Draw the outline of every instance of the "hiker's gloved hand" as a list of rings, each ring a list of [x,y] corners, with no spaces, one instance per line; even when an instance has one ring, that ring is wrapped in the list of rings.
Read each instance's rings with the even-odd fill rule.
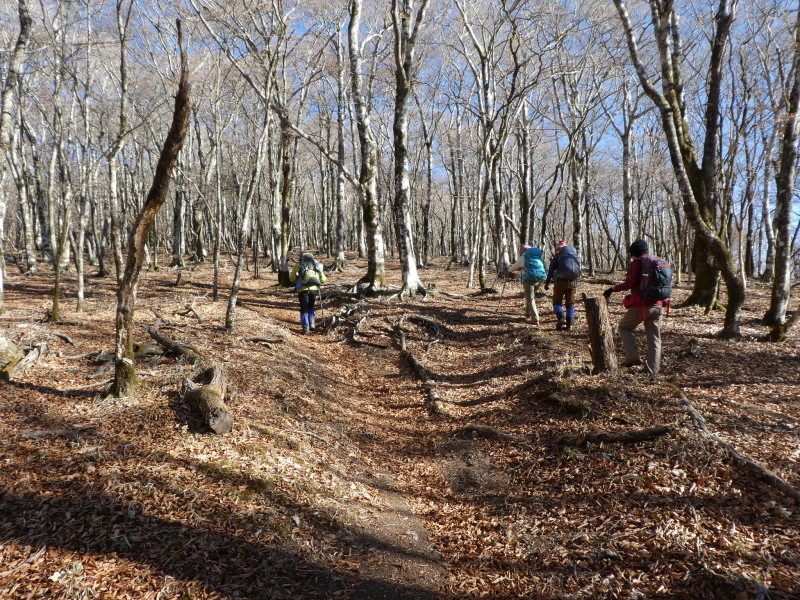
[[[544,288],[544,289],[546,292],[549,288],[549,283],[545,283]]]
[[[614,292],[614,288],[612,287],[608,287],[603,293],[604,296],[607,300]]]

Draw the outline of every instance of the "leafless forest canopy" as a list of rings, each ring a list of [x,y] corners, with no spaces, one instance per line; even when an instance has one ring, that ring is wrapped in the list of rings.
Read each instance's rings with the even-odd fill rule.
[[[399,256],[406,291],[413,293],[426,285],[416,270],[436,255],[450,255],[456,264],[469,265],[469,286],[489,287],[487,272],[504,273],[522,242],[549,248],[561,238],[578,247],[588,273],[624,267],[628,243],[642,237],[681,274],[697,273],[696,292],[688,301],[711,307],[721,282],[730,302],[724,331],[738,335],[738,313],[749,277],[774,282],[774,298],[765,322],[784,323],[792,273],[797,270],[796,178],[798,78],[797,8],[784,1],[668,3],[397,0],[387,3],[338,2],[136,1],[29,2],[5,2],[2,9],[3,127],[2,195],[5,260],[27,273],[43,262],[76,263],[81,282],[86,264],[121,273],[128,236],[143,204],[170,119],[180,68],[176,21],[183,23],[190,71],[192,111],[188,134],[171,179],[171,193],[147,238],[146,259],[151,267],[159,251],[169,253],[173,265],[249,250],[270,260],[272,270],[286,273],[295,248],[320,249],[343,263],[345,250],[370,258],[364,285],[382,286],[385,256]]]

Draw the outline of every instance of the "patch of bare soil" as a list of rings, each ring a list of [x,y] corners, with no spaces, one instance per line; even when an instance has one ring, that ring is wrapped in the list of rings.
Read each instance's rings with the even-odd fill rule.
[[[223,328],[226,299],[211,301],[211,265],[145,272],[139,290],[136,336],[142,346],[156,346],[146,331],[160,316],[160,333],[198,348],[205,358],[199,365],[150,351],[136,362],[142,385],[136,394],[116,400],[102,393],[110,372],[99,354],[112,348],[115,299],[112,280],[91,279],[85,311],[76,313],[69,280],[61,324],[41,321],[51,303],[52,275],[9,276],[1,333],[27,346],[47,341],[50,352],[29,371],[0,385],[0,598],[266,599],[293,598],[406,599],[485,598],[800,598],[800,506],[735,462],[722,446],[697,430],[677,390],[705,417],[707,429],[796,488],[800,486],[800,361],[796,331],[784,345],[761,343],[768,290],[755,285],[749,291],[741,342],[717,339],[723,315],[675,306],[690,290],[680,287],[663,331],[665,385],[649,381],[645,373],[626,371],[615,377],[591,376],[584,319],[570,332],[555,332],[546,297],[540,297],[541,326],[524,322],[521,286],[510,282],[501,296],[465,288],[466,272],[441,261],[421,276],[435,286],[425,298],[353,298],[345,292],[363,273],[363,263],[353,258],[353,268],[331,275],[317,333],[301,336],[295,295],[276,286],[276,275],[245,279],[234,333]],[[217,362],[227,369],[234,430],[221,436],[210,433],[179,393],[181,381]],[[669,433],[641,443],[582,443],[594,434],[639,431],[668,426]],[[608,281],[583,281],[581,291],[597,296]],[[399,326],[416,366],[400,351]],[[611,317],[618,320],[623,307],[613,304]],[[396,264],[390,264],[394,284],[400,283]]]

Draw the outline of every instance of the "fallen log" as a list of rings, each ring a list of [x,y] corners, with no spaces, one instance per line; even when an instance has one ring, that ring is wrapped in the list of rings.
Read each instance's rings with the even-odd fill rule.
[[[573,436],[565,436],[558,438],[557,442],[563,445],[567,445],[579,447],[584,446],[590,443],[594,444],[609,443],[637,443],[654,440],[669,434],[673,431],[670,427],[661,426],[640,430],[614,432],[604,431],[592,431],[586,432]]]
[[[153,339],[170,353],[175,355],[182,356],[191,364],[197,362],[202,356],[200,352],[195,348],[192,345],[174,341],[160,333],[158,324],[149,327],[148,332]]]
[[[428,411],[434,416],[440,417],[445,416],[449,416],[445,409],[437,390],[435,381],[430,377],[425,369],[412,353],[407,348],[405,333],[403,326],[403,322],[406,317],[405,314],[394,326],[395,331],[400,339],[401,355],[403,355],[415,371],[422,382],[423,387],[427,393],[427,400],[425,404]]]
[[[214,433],[225,433],[231,431],[233,424],[233,416],[224,401],[227,390],[227,376],[223,367],[216,365],[199,374],[195,382],[187,378],[183,380],[180,395],[189,402],[195,409],[199,411],[205,422]]]

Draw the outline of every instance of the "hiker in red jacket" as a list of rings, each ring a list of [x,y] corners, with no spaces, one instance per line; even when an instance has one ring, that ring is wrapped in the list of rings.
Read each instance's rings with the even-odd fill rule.
[[[641,260],[649,254],[648,244],[643,240],[636,240],[630,246],[628,252],[633,259],[629,266],[626,279],[623,283],[610,287],[602,293],[608,300],[613,292],[629,290],[632,292],[624,298],[623,305],[628,309],[617,327],[625,353],[625,360],[622,367],[634,367],[642,364],[633,331],[640,323],[644,323],[647,346],[647,367],[655,378],[659,373],[661,359],[661,342],[660,329],[663,301],[653,301],[643,297],[640,293],[643,268]]]

